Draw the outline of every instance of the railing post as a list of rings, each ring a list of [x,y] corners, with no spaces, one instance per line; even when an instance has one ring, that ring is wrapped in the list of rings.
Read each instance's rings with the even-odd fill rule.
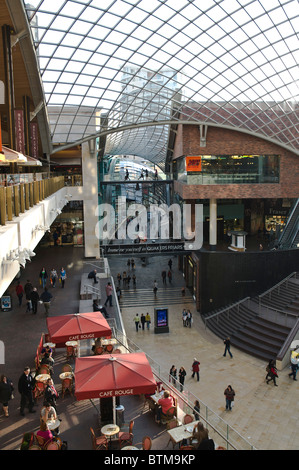
[[[10,186],[6,188],[7,204],[7,219],[8,221],[12,221],[13,214],[12,205],[12,187]]]
[[[19,185],[20,199],[20,212],[23,213],[25,212],[25,196],[24,187],[24,183],[23,183]]]
[[[0,190],[0,215],[1,225],[5,225],[6,223],[6,189],[5,187],[1,187]]]
[[[17,185],[13,186],[14,200],[14,214],[17,218],[18,217],[20,212],[19,195],[19,187],[20,186]]]

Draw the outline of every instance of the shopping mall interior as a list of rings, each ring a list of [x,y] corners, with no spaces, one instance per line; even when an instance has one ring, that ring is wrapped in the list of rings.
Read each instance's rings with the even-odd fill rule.
[[[262,0],[100,0],[3,0],[0,9],[1,34],[0,43],[0,374],[13,381],[15,399],[4,400],[0,382],[0,450],[19,450],[28,436],[33,439],[30,445],[45,449],[36,439],[39,423],[39,408],[44,404],[46,384],[35,379],[40,376],[43,344],[51,343],[54,368],[49,373],[59,394],[57,413],[61,419],[59,449],[66,445],[71,450],[98,449],[94,432],[106,450],[118,451],[124,447],[149,450],[143,438],[148,437],[150,450],[179,452],[182,447],[191,452],[201,445],[191,437],[180,438],[178,432],[199,416],[216,450],[297,450],[296,373],[299,363],[299,230],[298,69],[298,3],[293,0],[268,1]],[[81,400],[79,365],[84,356],[105,359],[104,339],[114,341],[114,350],[109,352],[111,363],[133,355],[144,356],[151,369],[152,382],[134,392],[134,378],[109,398],[100,398],[99,385]],[[80,332],[70,355],[66,338],[50,332],[50,319],[75,315],[91,315],[97,312],[111,333]],[[31,369],[35,388],[32,393],[36,415],[20,415],[19,379],[26,365]],[[158,383],[171,393],[175,415],[161,426],[157,422],[154,393]],[[237,393],[232,413],[227,412],[223,392],[230,382]],[[276,384],[265,379],[267,365],[272,359],[279,377]],[[187,371],[185,384],[168,372],[174,365]],[[199,384],[190,373],[194,357],[201,361]],[[135,329],[136,314],[151,315],[151,323]],[[229,337],[233,356],[224,357],[223,340]],[[60,376],[66,362],[70,367],[69,387]],[[38,293],[37,315],[32,315],[32,288]],[[102,338],[101,353],[97,353],[91,338]],[[103,429],[109,424],[120,428],[112,437]],[[192,313],[188,328],[182,318],[184,309]],[[120,438],[129,422],[133,424],[126,440]],[[195,400],[200,402],[200,416],[194,408]],[[21,289],[30,281],[30,294]],[[56,286],[50,273],[57,270]],[[95,281],[87,276],[96,269]]]

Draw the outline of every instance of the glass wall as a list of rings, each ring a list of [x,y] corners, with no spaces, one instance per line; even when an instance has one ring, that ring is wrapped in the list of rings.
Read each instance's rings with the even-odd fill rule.
[[[279,179],[280,173],[279,168],[280,158],[276,155],[201,155],[203,156],[182,157],[173,162],[174,179],[189,184],[226,184],[279,183]]]

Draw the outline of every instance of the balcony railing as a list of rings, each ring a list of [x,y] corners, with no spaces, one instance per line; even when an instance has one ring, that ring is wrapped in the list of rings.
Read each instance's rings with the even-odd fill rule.
[[[6,225],[6,223],[13,220],[13,217],[17,217],[31,208],[38,203],[56,192],[65,186],[77,186],[82,185],[82,175],[77,175],[67,176],[63,175],[59,176],[53,176],[46,173],[28,174],[6,174],[0,175],[0,225]]]

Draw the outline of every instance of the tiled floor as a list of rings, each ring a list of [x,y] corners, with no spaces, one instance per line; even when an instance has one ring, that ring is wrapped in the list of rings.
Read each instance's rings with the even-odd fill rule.
[[[265,364],[259,360],[237,350],[233,351],[233,359],[223,357],[223,341],[206,330],[190,296],[180,298],[179,291],[185,281],[176,268],[177,259],[173,256],[173,285],[162,286],[161,275],[162,267],[167,267],[168,258],[152,257],[145,268],[136,257],[136,275],[137,279],[135,303],[133,308],[134,296],[124,289],[122,299],[122,313],[125,329],[129,338],[161,365],[161,369],[166,377],[172,364],[178,368],[182,365],[187,369],[186,387],[258,449],[298,450],[299,415],[298,392],[298,383],[288,379],[288,369],[281,371],[277,387],[265,383]],[[0,338],[5,344],[5,365],[0,365],[0,373],[5,373],[14,380],[16,398],[9,403],[10,417],[6,418],[0,413],[0,449],[17,449],[23,433],[38,428],[38,414],[19,416],[19,395],[17,391],[17,381],[25,365],[33,365],[33,359],[41,333],[46,331],[46,322],[42,307],[36,317],[25,312],[25,307],[17,307],[13,284],[11,288],[14,305],[12,312],[0,312]],[[56,287],[50,315],[78,312],[81,273],[92,269],[89,265],[84,265],[82,248],[39,248],[31,264],[27,264],[21,278],[23,283],[29,278],[38,285],[38,274],[43,265],[50,270],[53,264],[58,270],[64,264],[68,274],[65,290]],[[97,412],[89,401],[76,402],[72,396],[58,401],[62,438],[68,441],[69,449],[91,449],[89,426],[97,427]],[[149,431],[153,437],[153,449],[164,449],[167,443],[165,430],[158,428],[152,420],[142,421],[142,403],[138,397],[124,400],[126,421],[135,417],[135,434],[137,443]],[[152,330],[136,332],[133,320],[135,313],[149,313],[153,316],[154,305],[169,307],[170,323],[170,333],[157,335]],[[230,383],[236,391],[235,407],[232,412],[225,412],[223,390]],[[191,329],[183,327],[181,317],[182,307],[190,308],[193,313],[194,322]],[[200,383],[191,378],[190,369],[194,356],[201,361]],[[112,274],[126,270],[126,259],[112,258],[110,262]],[[156,277],[159,285],[157,300],[153,299],[152,284]],[[64,358],[58,357],[55,367],[59,370]]]

